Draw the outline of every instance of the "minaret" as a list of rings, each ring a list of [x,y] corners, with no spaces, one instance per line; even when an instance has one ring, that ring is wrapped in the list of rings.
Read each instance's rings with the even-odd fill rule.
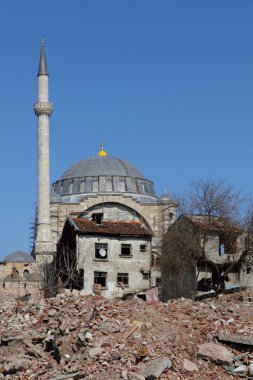
[[[53,109],[53,105],[49,101],[48,80],[49,78],[44,47],[44,40],[42,40],[41,50],[38,74],[38,101],[34,106],[34,110],[38,120],[38,211],[37,230],[35,244],[35,249],[36,259],[38,259],[38,255],[51,255],[55,252],[55,248],[52,239],[50,221],[50,181],[49,158],[49,118]]]

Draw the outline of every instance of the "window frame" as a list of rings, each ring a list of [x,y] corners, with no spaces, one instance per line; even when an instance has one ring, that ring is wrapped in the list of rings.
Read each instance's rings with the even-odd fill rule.
[[[105,243],[95,242],[94,247],[95,260],[101,260],[103,261],[108,260],[108,243]],[[106,250],[106,256],[104,257],[100,256],[99,251],[102,248]]]
[[[140,252],[147,252],[147,244],[140,244]]]
[[[121,248],[120,256],[125,257],[132,257],[132,244],[125,243],[121,243]],[[123,250],[122,249],[127,249],[125,248],[129,248],[129,253],[127,254],[128,253],[123,253]],[[124,246],[126,247],[123,247]]]
[[[117,286],[121,286],[121,284],[126,287],[129,286],[129,273],[126,273],[120,272],[118,273],[117,274]],[[121,282],[120,280],[121,278]]]
[[[104,272],[94,271],[94,284],[97,285],[101,285],[102,290],[103,289],[107,288],[107,272]],[[97,281],[98,278],[99,280],[99,278],[103,279],[104,277],[105,281],[104,285]]]

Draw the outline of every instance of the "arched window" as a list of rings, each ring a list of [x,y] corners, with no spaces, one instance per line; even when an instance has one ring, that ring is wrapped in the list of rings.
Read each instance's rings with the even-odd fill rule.
[[[120,178],[118,186],[118,190],[121,192],[124,192],[125,190],[125,179],[124,178]]]
[[[108,178],[107,180],[106,178],[106,191],[112,191],[112,179]]]
[[[95,192],[98,192],[98,179],[93,179],[93,190],[91,191]]]
[[[85,180],[81,180],[83,181],[80,183],[80,191],[79,189],[80,193],[83,193],[85,190]]]
[[[27,279],[28,275],[29,275],[29,271],[27,269],[23,271],[23,278],[26,279]]]

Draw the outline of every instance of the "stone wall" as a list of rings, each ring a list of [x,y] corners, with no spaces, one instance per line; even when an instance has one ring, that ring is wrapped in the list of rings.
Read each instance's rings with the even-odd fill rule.
[[[26,282],[16,281],[6,282],[0,281],[0,296],[1,298],[6,297],[13,297],[17,299],[24,296],[28,294],[31,294],[31,298],[35,300],[39,298],[43,297],[43,295],[40,289],[39,283],[37,282]]]

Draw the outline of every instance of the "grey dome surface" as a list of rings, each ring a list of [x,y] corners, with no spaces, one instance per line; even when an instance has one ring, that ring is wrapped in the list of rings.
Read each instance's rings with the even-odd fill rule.
[[[125,161],[115,157],[106,156],[106,157],[95,156],[78,162],[73,165],[64,173],[60,179],[61,180],[69,178],[101,176],[110,176],[131,177],[145,179],[145,178],[141,172],[129,163]]]
[[[35,262],[35,261],[31,255],[22,251],[15,251],[7,255],[3,261],[7,263],[30,263]]]
[[[84,196],[102,193],[111,194],[120,193],[132,194],[139,197],[140,203],[144,197],[143,202],[153,202],[157,200],[153,182],[145,178],[141,172],[129,163],[116,157],[104,156],[96,156],[78,162],[73,165],[64,173],[60,179],[53,184],[51,195],[51,202],[56,203],[65,202],[63,203],[79,202]]]

